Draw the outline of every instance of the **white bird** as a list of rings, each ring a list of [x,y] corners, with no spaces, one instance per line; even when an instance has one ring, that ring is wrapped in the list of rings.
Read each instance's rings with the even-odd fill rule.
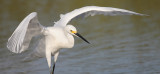
[[[76,9],[70,12],[60,16],[60,20],[56,22],[55,22],[54,26],[46,27],[42,26],[39,22],[37,17],[37,13],[35,12],[30,13],[28,16],[24,18],[24,19],[19,25],[8,40],[7,44],[7,48],[11,51],[15,53],[20,53],[26,50],[27,50],[28,47],[32,38],[38,35],[43,35],[45,36],[41,38],[38,45],[31,54],[33,56],[41,57],[45,57],[47,60],[48,66],[50,70],[50,73],[53,74],[54,72],[55,65],[57,58],[59,54],[59,50],[62,48],[72,48],[74,45],[74,40],[73,36],[76,36],[82,39],[86,42],[89,43],[88,41],[79,34],[78,33],[76,29],[73,25],[68,25],[68,24],[71,20],[80,16],[84,17],[91,16],[89,15],[93,16],[97,14],[101,14],[113,16],[116,15],[140,15],[142,16],[143,14],[138,13],[131,11],[123,9],[108,7],[89,6],[88,6],[77,9]],[[51,57],[54,56],[54,62],[53,69],[51,69]]]

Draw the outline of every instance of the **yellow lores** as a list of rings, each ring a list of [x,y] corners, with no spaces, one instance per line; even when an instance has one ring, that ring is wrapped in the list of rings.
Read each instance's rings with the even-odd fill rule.
[[[71,30],[71,32],[75,34],[76,33],[78,32],[76,31]]]

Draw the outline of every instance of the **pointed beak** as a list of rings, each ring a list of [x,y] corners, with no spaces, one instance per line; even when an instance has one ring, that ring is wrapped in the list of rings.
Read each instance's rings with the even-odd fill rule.
[[[91,43],[89,42],[83,37],[78,33],[75,33],[76,37],[77,36],[89,44]]]

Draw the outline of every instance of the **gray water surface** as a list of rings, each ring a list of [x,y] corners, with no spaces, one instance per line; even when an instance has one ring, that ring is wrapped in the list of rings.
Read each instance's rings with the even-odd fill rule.
[[[0,0],[0,60],[0,74],[49,74],[48,66],[45,58],[38,59],[27,61],[21,61],[31,50],[20,54],[15,54],[9,51],[6,47],[6,43],[8,39],[21,21],[26,16],[30,13],[34,11],[38,12],[39,21],[45,26],[53,25],[53,22],[59,20],[59,15],[64,14],[73,10],[81,7],[90,5],[112,7],[121,8],[141,13],[151,15],[149,16],[106,16],[100,15],[92,17],[88,17],[84,19],[73,20],[70,24],[74,24],[74,25],[78,30],[91,44],[87,44],[80,39],[75,37],[75,46],[71,49],[62,49],[58,58],[56,65],[55,74],[160,74],[160,15],[160,11],[159,0],[138,0],[140,1],[132,0],[92,0],[94,1],[88,0],[83,1],[71,0],[45,0],[41,1],[37,0]]]

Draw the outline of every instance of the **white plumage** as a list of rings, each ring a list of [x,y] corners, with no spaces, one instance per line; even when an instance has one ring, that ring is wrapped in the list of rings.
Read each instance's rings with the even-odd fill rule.
[[[72,19],[80,17],[95,16],[93,15],[102,14],[111,16],[120,15],[144,15],[135,12],[117,8],[107,7],[90,6],[86,6],[78,9],[73,10],[73,11],[60,16],[61,17],[60,20],[55,23],[54,26],[49,27],[45,27],[40,24],[37,18],[37,13],[35,12],[33,12],[26,17],[19,25],[8,40],[7,45],[8,49],[13,52],[16,53],[20,53],[26,50],[27,50],[28,47],[33,36],[41,35],[45,36],[41,38],[38,45],[35,50],[34,50],[32,55],[34,55],[40,57],[46,57],[48,64],[48,65],[51,70],[51,57],[54,56],[54,64],[56,61],[59,53],[59,50],[62,48],[72,48],[74,45],[74,40],[73,35],[77,36],[81,38],[88,43],[90,43],[79,34],[77,32],[76,28],[72,25],[67,25]],[[55,64],[53,65],[53,71],[50,70],[52,74],[55,72],[53,72],[54,70]],[[40,47],[44,46],[43,47],[43,48]]]

